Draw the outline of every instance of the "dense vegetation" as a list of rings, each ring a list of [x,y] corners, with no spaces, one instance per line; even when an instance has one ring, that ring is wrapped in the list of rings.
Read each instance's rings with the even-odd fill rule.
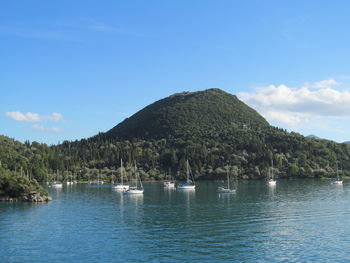
[[[2,168],[0,168],[0,197],[18,198],[19,197],[25,198],[28,200],[30,196],[37,195],[44,197],[48,197],[48,192],[42,187],[38,183],[35,179],[30,179],[27,177],[14,172],[9,171]]]
[[[306,138],[296,133],[292,133],[270,126],[263,117],[233,96],[216,89],[198,92],[176,94],[152,104],[127,119],[109,131],[90,138],[72,142],[66,141],[59,145],[49,146],[35,142],[22,144],[6,137],[0,137],[0,160],[4,169],[18,172],[22,168],[25,174],[40,181],[53,180],[57,173],[64,179],[73,173],[80,180],[93,179],[100,175],[106,179],[119,175],[119,162],[121,157],[126,164],[127,172],[136,161],[141,175],[144,180],[162,179],[170,167],[177,179],[184,179],[185,163],[188,158],[193,174],[200,179],[215,179],[224,177],[227,165],[235,177],[257,179],[266,177],[273,158],[275,166],[275,173],[281,177],[327,177],[335,175],[335,165],[338,160],[341,174],[350,176],[350,145],[340,144],[330,141],[312,138]]]
[[[246,126],[253,127],[264,127],[269,126],[266,120],[262,117],[254,110],[243,103],[235,96],[224,92],[218,89],[212,89],[199,92],[187,92],[175,94],[164,99],[158,101],[146,107],[129,118],[126,119],[106,133],[106,138],[123,140],[136,138],[148,140],[153,139],[186,138],[215,138],[223,134],[229,133],[240,127]]]

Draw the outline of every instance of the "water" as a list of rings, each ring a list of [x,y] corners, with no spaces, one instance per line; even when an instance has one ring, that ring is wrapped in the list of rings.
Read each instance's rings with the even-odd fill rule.
[[[60,190],[49,189],[54,201],[47,204],[32,204],[26,203],[16,204],[0,203],[0,262],[193,262],[327,262],[345,262],[350,260],[349,244],[350,240],[350,186],[346,181],[343,186],[331,185],[329,181],[317,180],[281,180],[276,187],[268,187],[265,182],[255,181],[239,182],[236,194],[217,194],[215,191],[218,184],[213,182],[198,182],[196,191],[187,191],[165,190],[160,183],[145,183],[145,196],[125,196],[106,186],[77,185],[64,187]]]

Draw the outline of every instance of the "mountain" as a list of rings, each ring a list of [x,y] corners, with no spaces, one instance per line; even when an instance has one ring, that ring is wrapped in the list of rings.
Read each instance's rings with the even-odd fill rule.
[[[309,135],[305,137],[313,139],[319,139],[317,140],[321,139],[323,139],[315,135]]]
[[[107,132],[106,135],[109,138],[128,139],[135,138],[150,139],[175,138],[191,136],[207,137],[209,135],[218,135],[229,132],[238,127],[248,127],[252,128],[265,127],[269,126],[268,122],[253,109],[249,107],[241,101],[235,96],[218,89],[209,89],[204,91],[179,93],[157,101],[141,110],[125,120]]]
[[[216,179],[225,178],[227,167],[234,178],[258,179],[267,178],[272,160],[274,161],[275,174],[280,177],[307,177],[314,178],[335,176],[335,162],[339,162],[343,175],[350,176],[350,145],[340,144],[327,140],[317,140],[305,137],[299,134],[270,126],[267,121],[254,110],[243,103],[235,96],[217,89],[203,91],[178,93],[153,103],[133,115],[105,133],[100,133],[90,138],[73,141],[67,141],[55,146],[49,146],[35,142],[22,144],[6,137],[0,137],[0,159],[3,169],[19,172],[22,167],[26,174],[40,181],[53,179],[58,172],[61,178],[67,178],[69,174],[75,174],[78,179],[85,180],[101,177],[107,180],[120,174],[119,163],[122,157],[126,168],[126,172],[132,174],[132,167],[136,163],[142,180],[161,180],[170,167],[175,178],[182,181],[186,174],[186,160],[189,160],[192,173],[198,179]]]

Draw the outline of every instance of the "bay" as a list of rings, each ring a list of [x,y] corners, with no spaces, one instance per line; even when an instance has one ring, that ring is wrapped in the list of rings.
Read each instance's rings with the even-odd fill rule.
[[[182,191],[163,189],[162,184],[152,182],[144,183],[145,191],[143,196],[128,196],[117,192],[107,185],[94,185],[82,184],[67,186],[57,190],[49,188],[50,193],[54,200],[46,204],[16,203],[0,203],[0,262],[200,262],[342,262],[350,260],[350,253],[347,248],[350,241],[350,185],[345,181],[343,186],[331,185],[329,180],[279,180],[276,187],[269,187],[264,181],[239,181],[236,194],[217,194],[216,189],[220,182],[198,182],[196,191]]]

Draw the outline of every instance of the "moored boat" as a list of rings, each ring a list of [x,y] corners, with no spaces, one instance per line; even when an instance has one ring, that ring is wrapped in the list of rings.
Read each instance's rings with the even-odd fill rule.
[[[182,190],[193,190],[195,189],[195,185],[193,181],[191,179],[190,181],[189,167],[189,163],[187,159],[186,168],[187,168],[186,171],[186,177],[187,179],[185,183],[178,184],[177,189]]]

